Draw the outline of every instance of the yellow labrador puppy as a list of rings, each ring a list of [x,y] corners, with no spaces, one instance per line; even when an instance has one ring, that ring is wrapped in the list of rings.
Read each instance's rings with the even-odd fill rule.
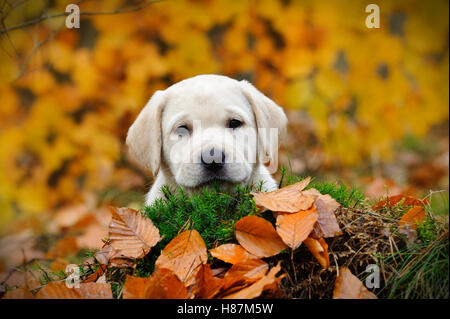
[[[160,190],[164,184],[173,187],[180,186],[191,195],[202,187],[210,185],[213,180],[218,181],[225,191],[231,191],[237,185],[253,184],[258,185],[262,184],[262,189],[268,191],[276,189],[278,185],[271,175],[278,169],[278,145],[285,133],[287,121],[284,110],[246,81],[238,81],[221,75],[200,75],[179,82],[162,91],[156,91],[129,130],[126,141],[131,156],[144,168],[152,172],[155,178],[154,183],[146,197],[146,204],[150,205],[163,195]]]

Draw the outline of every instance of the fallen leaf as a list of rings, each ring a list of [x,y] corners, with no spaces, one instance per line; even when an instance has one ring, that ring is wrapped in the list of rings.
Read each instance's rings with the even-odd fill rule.
[[[4,299],[30,299],[34,298],[33,294],[27,289],[25,288],[17,288],[9,291],[1,298]]]
[[[339,268],[339,274],[336,278],[335,285],[333,293],[333,299],[377,299],[376,295],[369,291],[357,277],[352,274],[350,270],[346,267]]]
[[[309,184],[310,178],[309,177],[299,182],[282,188],[271,192],[261,192],[251,193],[253,196],[257,206],[262,210],[270,210],[276,212],[293,213],[310,208],[316,197],[306,194],[302,194],[302,190]]]
[[[194,294],[196,298],[204,299],[208,299],[212,298],[217,294],[218,294],[220,290],[223,285],[223,281],[220,279],[214,278],[213,272],[211,269],[209,264],[202,264],[196,276],[196,285],[194,288]]]
[[[75,237],[65,237],[56,243],[56,245],[50,249],[47,253],[45,257],[50,259],[54,259],[60,257],[64,257],[72,254],[76,254],[80,249],[78,245],[77,240]]]
[[[93,282],[97,282],[98,279],[102,276],[103,276],[106,271],[107,267],[108,266],[100,264],[97,269],[96,271],[83,281],[83,283]]]
[[[112,299],[112,293],[109,284],[103,283],[80,283],[78,288],[68,288],[65,281],[60,282],[51,282],[47,285],[42,288],[36,293],[35,298],[38,299]]]
[[[278,285],[281,280],[285,275],[285,274],[278,277],[276,276],[281,269],[280,262],[276,266],[272,268],[269,272],[253,284],[241,290],[234,293],[228,295],[223,298],[226,299],[251,299],[260,296],[262,292],[266,289],[272,289],[272,286]]]
[[[171,270],[157,268],[150,277],[146,278],[135,277],[127,275],[124,287],[122,291],[124,299],[184,299],[188,298],[188,293],[185,286]]]
[[[89,226],[84,229],[84,233],[80,236],[77,237],[77,243],[79,247],[85,248],[93,250],[94,249],[99,249],[103,247],[102,239],[108,236],[108,232],[107,228],[103,226],[96,222]]]
[[[235,244],[225,244],[209,250],[212,256],[228,263],[235,264],[247,259],[253,259],[258,258],[248,252],[243,248],[239,245]]]
[[[425,211],[423,207],[421,206],[414,206],[406,213],[402,216],[399,222],[399,228],[401,229],[408,225],[410,229],[412,229],[416,230],[417,228],[417,223],[420,223],[424,221],[425,217]]]
[[[312,233],[313,237],[317,238],[326,237],[324,238],[334,237],[341,232],[335,213],[338,208],[339,208],[340,204],[334,199],[329,195],[327,194],[318,196],[314,203],[314,207],[315,206],[318,213],[318,217],[317,222],[314,226]]]
[[[117,256],[124,256],[130,258],[143,258],[150,250],[154,246],[161,240],[158,229],[154,226],[152,221],[141,214],[137,211],[130,208],[123,208],[111,207],[112,219],[109,228],[109,237],[111,245],[116,251]]]
[[[66,229],[74,225],[79,221],[89,214],[89,210],[86,204],[79,204],[77,205],[67,206],[59,210],[52,218],[52,222],[50,226],[51,230],[54,231]]]
[[[327,244],[323,238],[319,238],[318,240],[311,237],[309,237],[304,240],[304,243],[308,248],[324,269],[328,269],[330,265],[328,249],[328,245]]]
[[[379,210],[383,208],[383,207],[387,207],[396,205],[400,203],[404,206],[420,206],[429,203],[428,199],[420,200],[413,197],[402,194],[398,195],[389,197],[385,200],[380,201],[371,207],[374,210]]]
[[[187,286],[194,283],[196,274],[197,274],[200,265],[207,262],[207,250],[204,242],[199,233],[195,230],[187,230],[177,236],[165,247],[156,261],[155,266],[158,268],[166,268],[174,272],[183,283]]]
[[[233,276],[244,276],[250,278],[260,278],[265,275],[269,267],[269,265],[265,262],[260,259],[249,259],[235,264],[231,267],[225,275],[225,278]]]
[[[236,238],[242,247],[252,254],[258,257],[268,257],[276,255],[283,249],[287,248],[270,222],[260,217],[251,215],[241,218],[235,225],[235,230]]]
[[[289,246],[291,249],[295,249],[309,236],[313,229],[318,217],[318,214],[314,206],[311,209],[293,214],[278,214],[276,222],[277,232],[280,236],[285,244]]]
[[[111,245],[107,245],[94,254],[95,257],[100,264],[107,265],[112,267],[123,268],[135,268],[136,266],[135,260],[130,258],[119,256],[121,257],[115,257],[119,255],[115,249]]]

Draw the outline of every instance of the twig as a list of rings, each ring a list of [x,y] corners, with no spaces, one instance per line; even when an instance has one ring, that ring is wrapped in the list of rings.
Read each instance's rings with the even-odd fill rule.
[[[134,7],[128,8],[120,8],[110,11],[80,11],[79,16],[103,15],[111,15],[129,13],[137,11],[144,8],[149,5],[153,3],[164,1],[165,0],[150,0],[142,3]],[[69,15],[68,11],[63,13],[51,14],[45,14],[39,17],[25,22],[14,26],[5,28],[0,30],[0,34],[1,34],[16,30],[37,24],[43,21],[50,19],[62,17]]]

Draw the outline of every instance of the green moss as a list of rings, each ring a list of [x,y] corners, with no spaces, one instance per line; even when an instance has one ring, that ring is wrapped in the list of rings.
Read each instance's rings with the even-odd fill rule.
[[[175,191],[171,190],[167,187],[162,188],[164,198],[158,200],[151,206],[145,207],[142,213],[153,221],[154,225],[158,228],[163,239],[152,250],[150,254],[143,259],[138,261],[136,272],[138,276],[147,276],[153,271],[154,263],[161,250],[183,229],[194,229],[198,231],[205,242],[207,248],[211,248],[215,245],[234,241],[234,223],[246,215],[258,213],[254,200],[250,194],[251,187],[236,187],[235,191],[230,194],[222,193],[216,183],[211,189],[205,189],[200,193],[189,197],[181,188]]]

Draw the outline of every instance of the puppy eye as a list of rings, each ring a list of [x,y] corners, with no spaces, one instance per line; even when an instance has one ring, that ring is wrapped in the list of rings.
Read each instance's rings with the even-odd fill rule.
[[[182,125],[178,127],[177,127],[174,132],[174,133],[179,136],[177,137],[182,137],[190,134],[190,132],[187,126],[186,125]]]
[[[242,122],[236,119],[231,119],[228,123],[228,127],[234,129],[239,127],[242,126]]]

